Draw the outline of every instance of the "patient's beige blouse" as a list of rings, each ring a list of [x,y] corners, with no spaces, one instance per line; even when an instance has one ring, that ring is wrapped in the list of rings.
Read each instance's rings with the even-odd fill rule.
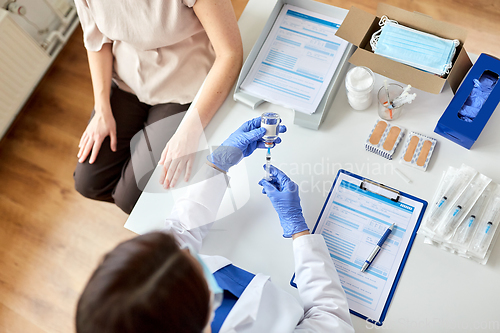
[[[191,102],[206,76],[214,61],[215,54],[207,35],[192,8],[197,0],[75,0],[76,6],[84,34],[84,45],[88,51],[99,51],[104,43],[111,43],[114,57],[113,78],[121,89],[136,94],[140,101],[152,105],[171,102],[184,104]]]

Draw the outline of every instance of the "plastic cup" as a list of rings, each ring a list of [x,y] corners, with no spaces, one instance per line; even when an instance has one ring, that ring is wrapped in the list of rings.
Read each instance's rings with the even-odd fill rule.
[[[387,92],[384,85],[378,90],[378,115],[383,119],[389,121],[395,120],[400,117],[404,107],[404,104],[399,107],[393,107],[389,104],[387,96]],[[391,102],[399,96],[404,90],[402,86],[394,83],[388,84],[388,90],[389,98]]]

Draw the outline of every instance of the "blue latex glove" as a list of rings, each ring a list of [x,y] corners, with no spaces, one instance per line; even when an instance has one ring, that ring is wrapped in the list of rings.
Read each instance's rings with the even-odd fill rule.
[[[259,185],[263,186],[263,193],[267,195],[278,214],[280,219],[280,222],[284,232],[283,237],[288,238],[297,233],[304,231],[309,230],[302,213],[302,209],[300,204],[299,189],[298,187],[287,175],[277,168],[271,165],[270,170],[271,180],[270,182],[263,179],[259,182]]]
[[[242,158],[250,155],[258,148],[266,148],[262,139],[265,134],[266,130],[260,127],[261,122],[261,118],[258,117],[246,122],[226,139],[212,154],[207,157],[208,160],[220,169],[226,171],[231,167],[237,164]],[[279,132],[282,133],[286,132],[286,127],[283,125],[279,125]],[[279,137],[273,142],[276,144],[280,144],[281,140]]]
[[[498,81],[498,77],[494,74],[490,74],[489,72],[484,72],[479,79],[473,79],[474,86],[470,94],[467,98],[464,104],[461,109],[458,113],[458,117],[462,120],[468,122],[472,122],[478,114]]]

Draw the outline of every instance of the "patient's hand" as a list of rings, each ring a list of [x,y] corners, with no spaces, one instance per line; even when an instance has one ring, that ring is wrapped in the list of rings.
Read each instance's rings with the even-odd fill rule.
[[[165,189],[175,186],[183,171],[185,172],[184,180],[187,182],[190,177],[201,134],[202,130],[201,128],[195,129],[200,126],[191,126],[183,124],[168,142],[162,153],[160,160],[158,164],[163,166],[159,181]]]
[[[77,156],[79,159],[79,163],[84,163],[91,151],[91,155],[89,161],[90,164],[94,163],[97,157],[103,141],[108,136],[110,136],[110,147],[113,152],[115,152],[117,148],[116,123],[111,111],[110,106],[109,109],[103,110],[96,109],[95,113],[88,125],[82,136],[78,147],[80,148]]]

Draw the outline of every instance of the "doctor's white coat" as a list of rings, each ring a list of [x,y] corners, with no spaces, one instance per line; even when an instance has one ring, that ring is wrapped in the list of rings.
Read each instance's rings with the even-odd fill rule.
[[[346,296],[341,286],[337,272],[330,257],[322,235],[305,235],[293,240],[293,247],[295,263],[295,278],[302,304],[294,297],[272,283],[269,276],[257,274],[247,287],[228,315],[221,328],[220,332],[286,333],[291,332],[354,332],[351,321]],[[227,186],[226,175],[208,166],[199,171],[205,180],[190,186],[186,195],[177,201],[171,216],[165,222],[165,232],[172,232],[180,244],[189,243],[199,252],[202,242],[216,216]],[[201,256],[212,272],[232,263],[228,259],[218,256]]]

